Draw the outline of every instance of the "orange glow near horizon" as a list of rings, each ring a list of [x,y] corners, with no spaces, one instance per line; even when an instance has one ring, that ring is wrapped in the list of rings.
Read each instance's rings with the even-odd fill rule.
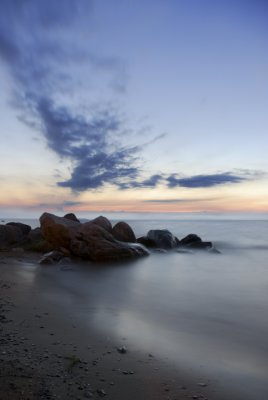
[[[31,212],[41,213],[45,211],[57,213],[58,212],[73,212],[77,213],[96,212],[100,213],[109,212],[124,212],[133,213],[137,212],[152,213],[161,213],[222,212],[268,212],[268,189],[263,182],[248,182],[237,186],[228,185],[209,188],[201,188],[191,189],[183,188],[169,189],[162,187],[156,188],[152,190],[147,189],[137,190],[119,191],[111,187],[102,189],[104,191],[86,192],[74,195],[65,189],[58,188],[52,185],[37,185],[33,187],[28,187],[26,191],[24,186],[19,184],[11,186],[7,184],[2,186],[2,193],[0,201],[0,209],[19,209]]]

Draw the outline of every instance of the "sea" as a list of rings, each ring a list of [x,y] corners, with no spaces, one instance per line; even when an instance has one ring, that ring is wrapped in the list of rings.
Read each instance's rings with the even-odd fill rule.
[[[204,241],[211,241],[219,253],[200,251],[181,253],[174,251],[163,253],[152,252],[150,256],[126,263],[104,265],[87,263],[75,266],[70,270],[63,271],[59,268],[28,267],[24,279],[41,272],[45,278],[54,282],[56,290],[43,294],[58,302],[72,307],[79,316],[88,322],[88,326],[118,338],[126,337],[129,347],[133,346],[145,352],[154,354],[170,363],[189,370],[198,377],[217,382],[218,387],[227,392],[229,400],[268,400],[268,219],[221,219],[204,217],[196,219],[177,218],[161,219],[123,219],[131,225],[137,237],[145,234],[151,229],[168,229],[180,239],[190,233],[198,234]],[[32,219],[29,223],[34,227],[38,225],[38,221]]]

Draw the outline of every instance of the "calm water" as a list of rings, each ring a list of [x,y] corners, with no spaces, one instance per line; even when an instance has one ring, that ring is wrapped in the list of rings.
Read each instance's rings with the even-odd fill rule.
[[[47,268],[37,267],[26,273],[32,275],[32,284],[43,278],[53,283],[50,291],[42,294],[52,301],[62,302],[82,318],[105,334],[119,338],[126,337],[130,346],[168,358],[169,362],[191,369],[195,373],[216,380],[219,386],[229,391],[230,399],[267,400],[268,396],[268,236],[268,221],[229,221],[225,220],[195,221],[165,221],[130,221],[137,236],[144,234],[150,229],[167,228],[180,238],[189,233],[197,233],[205,240],[211,240],[222,254],[211,254],[204,252],[192,254],[181,254],[174,252],[166,254],[152,254],[148,257],[126,264],[103,266],[90,264],[78,265],[70,271],[63,271],[58,268]]]

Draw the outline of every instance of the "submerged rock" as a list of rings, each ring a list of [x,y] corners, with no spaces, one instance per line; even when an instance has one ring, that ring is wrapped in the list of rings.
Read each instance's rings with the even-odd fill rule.
[[[170,249],[174,248],[178,246],[178,242],[177,238],[168,230],[164,229],[162,230],[151,230],[147,233],[147,237],[153,244],[154,242],[154,247],[157,247],[165,249]]]
[[[207,242],[209,241],[204,242],[198,235],[194,234],[190,234],[180,240],[180,246],[181,246],[193,249],[205,249],[212,248],[212,242]]]

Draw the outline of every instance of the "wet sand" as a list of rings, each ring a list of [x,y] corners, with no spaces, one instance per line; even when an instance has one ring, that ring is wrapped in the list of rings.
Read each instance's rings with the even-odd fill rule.
[[[142,399],[146,400],[169,399],[204,399],[216,400],[228,398],[217,387],[217,383],[212,381],[203,381],[201,376],[192,375],[190,369],[178,368],[167,358],[161,358],[129,343],[126,336],[119,340],[108,333],[98,332],[88,321],[84,323],[76,314],[76,310],[69,304],[63,306],[56,301],[54,297],[44,297],[41,293],[51,290],[45,281],[39,280],[38,285],[28,285],[24,270],[27,265],[36,265],[39,258],[38,254],[16,254],[12,253],[0,253],[0,341],[1,345],[0,358],[1,365],[0,380],[0,396],[1,400],[54,399],[79,399],[104,397],[111,399]]]

